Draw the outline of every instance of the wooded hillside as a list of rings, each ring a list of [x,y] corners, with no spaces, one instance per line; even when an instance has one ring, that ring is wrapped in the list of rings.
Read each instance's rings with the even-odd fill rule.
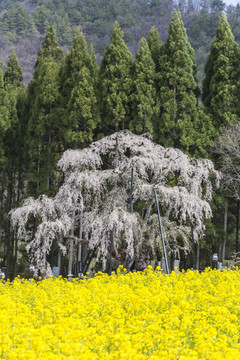
[[[169,0],[114,0],[109,1],[99,0],[2,0],[0,6],[0,46],[1,50],[0,57],[6,67],[10,50],[14,47],[23,71],[24,84],[28,84],[32,76],[33,67],[44,36],[49,25],[53,23],[60,46],[66,51],[70,49],[77,26],[81,26],[88,43],[93,43],[99,65],[105,48],[109,43],[113,23],[117,19],[124,32],[124,39],[130,51],[134,57],[138,48],[138,44],[142,36],[146,36],[152,26],[156,26],[162,40],[166,40],[172,11],[177,10],[181,11],[185,27],[191,44],[196,52],[196,62],[198,66],[197,76],[199,81],[203,80],[204,67],[211,43],[214,37],[220,13],[225,9],[228,19],[237,42],[240,41],[240,7],[224,6],[223,0],[183,0],[179,1]]]

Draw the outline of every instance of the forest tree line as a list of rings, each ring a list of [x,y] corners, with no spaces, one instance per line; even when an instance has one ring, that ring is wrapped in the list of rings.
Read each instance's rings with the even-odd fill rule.
[[[239,92],[240,80],[239,61],[240,49],[233,35],[225,13],[221,15],[205,68],[205,76],[201,92],[196,79],[197,69],[193,49],[189,41],[180,12],[176,11],[172,14],[166,41],[162,42],[156,27],[151,28],[147,37],[142,37],[134,60],[124,40],[124,35],[118,22],[114,23],[110,44],[105,48],[99,68],[92,43],[88,46],[81,27],[77,29],[70,51],[65,54],[57,41],[56,35],[53,25],[49,26],[36,61],[32,78],[27,88],[22,84],[22,72],[15,50],[11,52],[5,71],[0,72],[0,89],[1,93],[0,116],[1,131],[0,136],[1,185],[0,198],[1,205],[0,232],[0,265],[6,266],[7,276],[14,276],[18,273],[23,273],[26,265],[25,243],[18,244],[10,225],[8,213],[13,208],[17,208],[26,197],[36,197],[42,194],[54,196],[62,180],[61,174],[56,171],[56,164],[65,149],[82,149],[88,146],[92,141],[100,139],[119,130],[128,129],[136,134],[151,133],[155,142],[164,146],[178,148],[190,156],[210,158],[218,164],[219,157],[213,154],[211,150],[225,128],[237,123],[240,110]],[[223,193],[217,193],[213,202],[213,207],[216,211],[213,221],[208,220],[206,238],[202,241],[203,255],[202,265],[208,264],[208,257],[215,247],[221,248],[223,239],[223,222],[225,199]],[[232,223],[237,222],[233,210],[231,214]],[[36,227],[36,219],[32,220],[32,232]],[[234,250],[238,250],[238,242]]]
[[[109,44],[110,36],[112,32],[112,25],[117,19],[124,32],[124,39],[134,57],[138,48],[138,44],[142,36],[147,37],[151,27],[155,25],[163,42],[166,41],[171,14],[175,10],[181,11],[183,20],[190,42],[196,53],[197,73],[197,78],[200,83],[204,76],[204,67],[221,13],[225,11],[237,42],[240,41],[240,6],[226,6],[223,0],[113,0],[109,1],[101,0],[71,0],[2,0],[0,6],[0,35],[1,57],[5,68],[10,50],[14,45],[23,73],[24,84],[28,84],[32,76],[32,70],[43,39],[49,25],[53,24],[59,44],[65,51],[71,48],[76,29],[81,24],[88,43],[93,43],[98,64],[100,64],[105,47]]]

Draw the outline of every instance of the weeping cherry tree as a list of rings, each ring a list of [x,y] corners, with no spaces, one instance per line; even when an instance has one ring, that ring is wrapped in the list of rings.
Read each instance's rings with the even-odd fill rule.
[[[211,160],[191,158],[178,149],[163,147],[154,143],[149,134],[139,136],[125,130],[113,134],[93,143],[89,147],[82,150],[67,150],[58,163],[58,167],[64,174],[64,181],[54,199],[43,195],[36,199],[28,198],[21,207],[11,211],[10,216],[17,238],[28,242],[27,249],[30,255],[30,259],[35,263],[36,269],[42,273],[51,273],[50,265],[46,260],[46,256],[50,251],[53,240],[58,243],[60,251],[68,253],[70,265],[67,271],[71,271],[74,246],[81,237],[87,242],[89,249],[96,249],[96,256],[98,260],[107,259],[109,252],[110,234],[113,233],[112,250],[115,266],[126,263],[127,255],[131,260],[131,265],[140,270],[149,264],[150,256],[157,256],[158,251],[162,252],[158,218],[154,197],[154,190],[156,190],[163,214],[162,220],[165,236],[166,245],[168,253],[183,251],[188,254],[192,249],[190,222],[193,224],[195,241],[198,242],[204,235],[205,228],[204,220],[212,216],[210,204],[213,186],[218,186],[220,175],[214,168]],[[133,211],[129,212],[129,200],[131,176],[131,169],[133,169]],[[36,221],[36,228],[34,232],[31,226],[33,217]]]

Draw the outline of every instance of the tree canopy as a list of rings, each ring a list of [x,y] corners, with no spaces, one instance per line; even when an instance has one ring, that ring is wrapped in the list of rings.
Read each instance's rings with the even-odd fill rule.
[[[148,245],[153,253],[155,248],[161,248],[160,241],[157,214],[153,199],[155,188],[165,209],[164,220],[164,228],[167,235],[167,244],[168,252],[179,252],[180,247],[187,252],[191,249],[189,218],[193,224],[196,242],[204,234],[204,218],[212,217],[210,203],[213,184],[218,185],[220,175],[215,171],[211,161],[204,159],[192,159],[177,149],[163,147],[154,143],[147,137],[135,135],[128,131],[122,131],[109,136],[91,144],[88,148],[81,150],[67,150],[57,164],[65,175],[64,182],[54,198],[49,198],[44,195],[37,199],[29,198],[24,202],[23,206],[11,212],[12,225],[17,227],[17,238],[28,240],[28,250],[37,266],[37,270],[45,273],[46,265],[51,272],[50,266],[46,261],[46,253],[50,252],[53,240],[57,240],[61,249],[67,251],[66,243],[58,242],[62,234],[66,240],[72,227],[79,228],[79,217],[82,212],[82,220],[83,236],[90,249],[97,248],[97,258],[107,257],[110,232],[114,230],[114,241],[115,255],[120,264],[124,262],[128,253],[137,268],[146,266],[151,252],[144,251]],[[133,207],[134,211],[130,213],[127,201],[129,197],[130,187],[131,169],[133,169],[134,178]],[[34,237],[28,227],[31,216],[37,217],[39,221]],[[179,237],[184,245],[178,245]],[[70,247],[73,242],[75,238],[71,238]],[[169,186],[173,180],[174,185]]]
[[[197,86],[194,74],[195,69],[194,58],[194,51],[189,43],[180,12],[174,12],[169,26],[168,37],[162,48],[161,63],[161,69],[159,82],[160,86],[159,100],[160,104],[160,118],[158,124],[158,132],[157,137],[158,141],[165,146],[177,147],[183,150],[191,152],[191,149],[194,145],[194,135],[198,120],[197,101],[195,93]]]
[[[103,120],[103,124],[104,128],[111,132],[118,130],[119,128],[123,129],[127,126],[129,118],[129,97],[131,89],[131,77],[130,75],[132,63],[132,56],[123,38],[123,33],[117,21],[115,22],[110,44],[106,47],[100,67],[99,80],[99,86],[101,110],[101,116]]]
[[[239,55],[239,49],[237,44],[235,41],[226,17],[223,13],[219,22],[214,41],[212,45],[205,69],[206,76],[203,82],[203,101],[208,110],[211,115],[213,124],[216,129],[219,129],[220,127],[229,125],[237,121],[239,113],[238,95],[239,91],[238,84],[238,67],[237,59]]]

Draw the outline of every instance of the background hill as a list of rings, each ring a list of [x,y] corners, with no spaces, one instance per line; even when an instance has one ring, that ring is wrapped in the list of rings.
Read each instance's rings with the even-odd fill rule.
[[[135,55],[139,45],[140,38],[148,33],[151,27],[155,24],[163,41],[166,40],[172,10],[180,9],[190,42],[196,52],[196,60],[198,67],[197,79],[201,82],[207,55],[217,27],[220,13],[225,10],[234,35],[237,41],[240,42],[240,6],[226,6],[222,0],[184,0],[180,1],[166,0],[39,0],[2,0],[0,4],[0,59],[3,63],[3,69],[5,69],[11,49],[14,47],[23,71],[24,84],[28,84],[31,78],[35,61],[47,28],[51,22],[54,26],[60,46],[66,51],[71,48],[77,26],[81,25],[88,44],[93,43],[99,64],[105,48],[109,43],[114,21],[117,20],[124,32],[124,39],[131,53]]]

